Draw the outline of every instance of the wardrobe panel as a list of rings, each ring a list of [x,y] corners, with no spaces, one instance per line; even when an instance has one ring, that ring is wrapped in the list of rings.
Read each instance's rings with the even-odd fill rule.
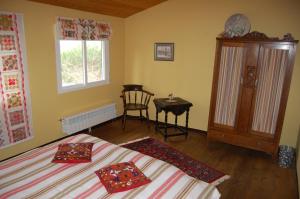
[[[233,127],[235,126],[237,110],[238,101],[240,90],[241,75],[244,63],[245,63],[245,53],[247,49],[244,47],[227,46],[223,46],[221,52],[220,64],[219,69],[218,86],[216,100],[214,119],[214,123],[228,126]]]
[[[273,48],[266,46],[262,46],[260,49],[258,64],[258,80],[256,89],[256,93],[254,111],[252,126],[252,130],[269,134],[274,135],[276,128],[277,121],[281,100],[282,93],[288,60],[289,51],[288,50]]]

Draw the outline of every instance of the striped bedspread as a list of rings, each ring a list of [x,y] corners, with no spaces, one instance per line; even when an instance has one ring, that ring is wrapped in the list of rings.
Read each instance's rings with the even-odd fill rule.
[[[191,199],[198,198],[212,199],[221,197],[218,191],[213,185],[198,180],[187,175],[177,168],[167,163],[142,154],[110,143],[95,137],[84,134],[80,134],[40,148],[35,149],[16,157],[0,163],[0,198],[94,198],[137,198],[141,199],[150,198],[187,198]],[[128,161],[133,161],[142,172],[153,181],[148,184],[128,191],[111,194],[107,193],[105,188],[101,183],[94,171],[108,165],[120,162],[125,162]],[[70,142],[94,142],[93,151],[92,162],[78,164],[50,163],[57,149],[58,144]]]

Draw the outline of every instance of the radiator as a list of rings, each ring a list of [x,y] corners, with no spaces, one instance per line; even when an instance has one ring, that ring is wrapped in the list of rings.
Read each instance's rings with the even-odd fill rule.
[[[104,122],[115,118],[116,116],[116,112],[115,103],[97,108],[89,111],[66,117],[65,117],[61,119],[62,123],[62,131],[67,134],[73,134],[73,133],[81,131],[85,129],[89,129],[89,131],[91,131],[91,127]]]

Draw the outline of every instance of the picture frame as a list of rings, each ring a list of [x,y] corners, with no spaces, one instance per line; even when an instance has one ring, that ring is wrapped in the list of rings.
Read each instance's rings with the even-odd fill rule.
[[[174,43],[155,43],[154,46],[154,60],[159,61],[174,61]]]

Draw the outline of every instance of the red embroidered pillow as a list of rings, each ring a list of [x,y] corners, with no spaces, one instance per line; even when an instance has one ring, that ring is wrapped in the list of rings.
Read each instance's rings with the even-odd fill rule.
[[[141,186],[151,182],[151,180],[144,175],[134,164],[133,162],[123,162],[125,163],[120,163],[108,166],[101,169],[95,172],[100,179],[101,182],[105,187],[108,193],[114,193],[118,192],[125,191]]]
[[[57,163],[78,163],[91,162],[92,148],[94,143],[67,143],[65,144],[61,144],[58,146],[58,150],[55,155],[54,160],[53,158],[52,162]]]

